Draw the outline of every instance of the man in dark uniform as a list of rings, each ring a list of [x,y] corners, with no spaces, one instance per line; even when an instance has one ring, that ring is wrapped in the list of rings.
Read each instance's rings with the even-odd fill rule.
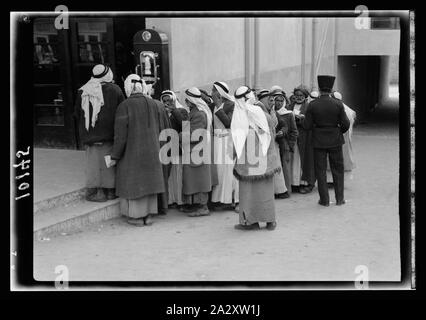
[[[318,75],[318,83],[320,91],[320,97],[310,103],[305,116],[304,127],[308,130],[312,130],[312,141],[314,149],[314,159],[315,175],[318,182],[318,189],[320,197],[319,204],[325,206],[329,206],[329,197],[326,177],[327,161],[327,155],[328,155],[333,178],[336,201],[337,206],[345,204],[344,195],[344,167],[342,147],[344,140],[343,134],[349,129],[350,122],[344,110],[343,104],[339,101],[330,97],[333,86],[335,80],[335,76]]]

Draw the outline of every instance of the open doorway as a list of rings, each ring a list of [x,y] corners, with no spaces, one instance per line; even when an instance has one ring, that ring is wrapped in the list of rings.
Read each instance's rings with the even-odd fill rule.
[[[385,124],[395,126],[398,122],[399,100],[398,83],[399,81],[398,56],[338,56],[338,89],[342,94],[344,102],[350,107],[357,112],[357,119],[356,124]]]
[[[379,56],[338,56],[338,82],[339,86],[338,90],[342,93],[343,101],[357,113],[357,122],[362,123],[366,121],[370,111],[377,107],[379,100],[379,91],[380,69],[381,61]]]

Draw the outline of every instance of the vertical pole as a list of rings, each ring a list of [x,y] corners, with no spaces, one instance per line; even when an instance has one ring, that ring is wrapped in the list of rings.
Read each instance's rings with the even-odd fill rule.
[[[315,75],[319,74],[318,73],[321,62],[323,52],[326,40],[328,30],[329,20],[330,22],[329,18],[327,18],[325,28],[324,26],[323,36],[321,40],[319,49],[316,62]]]
[[[259,18],[254,18],[254,81],[253,88],[258,89],[259,83],[259,66],[260,46],[259,41],[260,43],[259,34]]]
[[[302,34],[301,53],[301,84],[305,85],[305,66],[306,62],[305,51],[306,31],[306,18],[301,18],[302,24]]]
[[[250,18],[244,18],[245,20],[245,84],[249,86],[251,86],[251,67],[250,69],[251,63],[251,47],[250,34],[251,36],[250,27]]]
[[[338,85],[339,81],[338,72],[338,18],[335,18],[334,31],[334,74],[336,78],[335,85],[335,90],[339,91],[338,90]]]
[[[313,18],[312,23],[312,39],[311,58],[311,80],[310,87],[311,85],[311,90],[315,90],[313,89],[316,88],[315,76],[316,78],[315,72],[316,68],[315,64],[316,50],[316,31],[318,22],[317,18]]]

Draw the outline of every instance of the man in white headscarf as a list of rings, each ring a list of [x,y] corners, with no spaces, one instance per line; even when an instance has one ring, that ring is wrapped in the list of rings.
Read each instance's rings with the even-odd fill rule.
[[[320,95],[318,91],[314,90],[312,91],[311,91],[309,95],[308,102],[310,102],[314,100],[319,98]]]
[[[163,103],[158,100],[152,98],[151,95],[153,93],[152,84],[147,85],[143,78],[139,78],[138,83],[134,83],[134,87],[137,84],[137,90],[146,98],[152,100],[156,104],[160,122],[159,121],[160,129],[159,127],[160,132],[165,129],[170,128],[170,122],[167,111]],[[163,215],[167,214],[168,206],[168,187],[164,192],[158,195],[158,214]],[[171,168],[171,164],[163,164],[163,177],[167,187]],[[130,96],[134,89],[130,84],[126,87],[125,85],[126,95]],[[161,141],[160,140],[160,148],[167,142]],[[127,78],[133,81],[135,75],[131,75],[133,78]],[[127,92],[129,90],[132,92]]]
[[[344,109],[350,123],[349,129],[343,135],[345,142],[342,146],[344,164],[344,168],[345,174],[350,174],[349,179],[352,179],[352,171],[356,166],[354,160],[353,150],[352,145],[352,138],[353,126],[355,122],[356,118],[356,112],[345,104],[342,100],[342,96],[340,92],[335,91],[330,95],[343,103]],[[333,186],[333,181],[332,177],[329,163],[328,162],[327,175],[327,180],[329,187]]]
[[[276,127],[277,133],[276,140],[278,144],[285,183],[288,191],[285,193],[289,198],[291,191],[292,180],[291,161],[297,140],[298,134],[297,126],[293,112],[287,109],[289,100],[287,100],[284,91],[277,91],[274,96],[275,97],[274,101],[276,114],[278,122],[277,129]]]
[[[160,146],[159,135],[163,121],[156,102],[152,99],[143,94],[143,84],[141,78],[135,74],[131,74],[126,79],[124,83],[128,98],[119,105],[116,114],[114,144],[111,154],[111,159],[117,160],[116,192],[120,199],[121,214],[127,217],[127,223],[138,226],[148,226],[152,224],[152,216],[158,214],[162,207],[158,197],[167,191],[165,181],[163,167],[159,157]]]
[[[111,153],[112,146],[114,138],[114,123],[116,110],[119,104],[124,100],[124,96],[121,90],[117,85],[113,83],[113,74],[111,70],[108,66],[99,64],[92,69],[92,75],[90,80],[80,88],[76,97],[75,110],[75,116],[78,123],[80,139],[81,144],[85,147],[86,153],[86,186],[87,190],[86,199],[89,201],[102,202],[116,198],[115,193],[115,167],[106,168],[105,156]]]
[[[209,210],[207,206],[208,200],[208,193],[212,190],[211,167],[211,157],[204,161],[205,152],[211,153],[211,138],[212,116],[211,111],[201,97],[201,91],[197,88],[193,87],[185,90],[185,103],[190,109],[187,120],[182,117],[182,139],[183,155],[185,160],[189,158],[189,163],[183,163],[183,191],[185,207],[183,212],[187,212],[190,217],[209,215]],[[193,138],[193,134],[195,130],[205,133],[197,139]],[[200,151],[197,148],[202,139],[204,148]],[[183,139],[186,134],[190,134],[191,139]],[[198,155],[202,159],[196,159]],[[179,117],[176,111],[174,114]]]
[[[276,135],[279,130],[277,128],[279,124],[277,115],[275,109],[275,94],[278,92],[285,92],[280,90],[278,86],[272,87],[275,88],[272,95],[268,90],[262,88],[256,97],[260,100],[255,102],[255,105],[259,105],[271,118],[273,129],[271,132],[271,138],[275,146],[275,150],[277,153],[278,158],[279,156],[279,146],[276,140]],[[274,176],[274,190],[275,198],[280,199],[284,199],[289,197],[289,195],[285,180],[284,174],[282,168],[281,162],[279,161],[281,169]],[[271,97],[274,99],[272,105],[270,99]]]
[[[235,105],[231,125],[231,129],[236,155],[238,159],[234,169],[234,175],[239,181],[239,219],[240,223],[235,226],[236,229],[243,230],[252,230],[260,228],[259,223],[266,223],[267,230],[274,230],[276,226],[274,195],[274,186],[273,177],[280,169],[279,159],[275,149],[275,145],[271,140],[271,133],[274,129],[271,117],[263,111],[261,107],[247,102],[255,100],[254,94],[252,90],[246,86],[242,86],[236,90],[234,95],[235,99]],[[257,155],[257,163],[252,163],[250,154]]]
[[[219,183],[217,166],[214,162],[215,157],[214,154],[214,142],[213,144],[214,138],[213,134],[214,130],[214,126],[212,122],[212,126],[210,131],[211,133],[211,153],[212,163],[210,166],[211,172],[211,176],[212,190]],[[213,113],[215,108],[215,104],[213,100],[211,95],[204,90],[205,89],[198,88],[201,94],[201,98],[209,108],[212,114],[212,121],[214,121],[214,117]],[[209,195],[209,209],[216,209],[214,204],[213,204],[211,200],[212,192],[210,192]]]
[[[168,205],[176,205],[179,207],[183,205],[182,182],[182,175],[183,167],[182,162],[181,149],[179,149],[179,153],[173,161],[168,182]],[[181,132],[181,123],[174,114],[174,112],[182,113],[186,113],[187,117],[189,114],[189,108],[181,104],[177,98],[175,93],[170,90],[164,90],[161,95],[160,99],[165,106],[169,116],[171,128],[177,132]]]
[[[159,135],[161,131],[167,129],[171,127],[169,112],[166,108],[164,104],[160,101],[156,99],[152,98],[151,94],[153,93],[152,85],[147,85],[145,81],[141,78],[142,84],[142,94],[147,98],[151,100],[156,104],[158,112],[159,118]],[[166,187],[166,191],[158,195],[158,212],[161,216],[167,214],[169,201],[169,194],[168,183],[171,170],[173,164],[163,164],[163,174],[164,182]],[[163,141],[160,141],[160,148],[167,142]]]
[[[229,94],[229,86],[224,82],[214,82],[212,90],[212,96],[215,106],[213,111],[214,139],[214,162],[217,167],[218,177],[218,184],[213,187],[211,199],[216,210],[228,208],[233,202],[236,209],[239,201],[238,180],[233,176],[233,171],[235,159],[233,157],[233,144],[230,127],[231,127],[232,114],[234,109],[234,100],[233,96]]]

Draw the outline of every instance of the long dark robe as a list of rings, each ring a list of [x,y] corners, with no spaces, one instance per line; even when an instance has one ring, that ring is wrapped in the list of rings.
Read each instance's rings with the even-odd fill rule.
[[[118,106],[125,98],[121,90],[116,84],[110,83],[102,83],[102,91],[104,99],[104,104],[101,108],[96,120],[95,127],[92,127],[91,121],[93,113],[93,108],[90,102],[89,107],[90,125],[88,131],[85,126],[85,115],[81,105],[82,101],[81,95],[83,90],[79,90],[75,102],[75,110],[73,115],[77,122],[80,139],[82,145],[93,145],[93,143],[102,142],[113,142],[114,138],[114,124],[116,111]]]
[[[297,143],[300,155],[301,161],[302,175],[301,179],[307,182],[311,185],[314,185],[316,180],[315,178],[314,163],[314,156],[312,140],[312,130],[308,130],[303,127],[304,119],[296,119],[296,123],[298,132]],[[306,100],[302,105],[300,109],[300,114],[306,115],[306,112],[309,104]],[[288,108],[288,110],[294,111],[294,103],[291,103]]]
[[[210,192],[212,188],[212,173],[211,164],[206,163],[196,164],[192,163],[192,159],[190,164],[183,164],[183,195],[190,195],[202,192]],[[188,117],[189,122],[190,126],[190,130],[191,136],[194,130],[201,129],[207,129],[207,117],[205,113],[201,111],[194,107],[190,111]],[[188,146],[183,150],[189,150],[192,152],[193,148],[200,142],[198,141],[191,141],[188,149]]]
[[[133,94],[119,105],[117,109],[115,121],[115,127],[114,144],[111,157],[118,160],[117,164],[116,179],[116,193],[119,197],[127,199],[137,199],[149,195],[163,193],[166,189],[164,182],[163,169],[159,157],[159,153],[160,145],[158,137],[160,128],[160,118],[157,104],[152,99],[148,98],[141,94]]]
[[[164,183],[166,187],[165,192],[158,194],[158,207],[159,211],[163,211],[167,210],[168,206],[168,180],[170,173],[171,168],[171,164],[162,164]],[[158,109],[159,119],[159,135],[162,130],[166,129],[171,128],[170,120],[166,109],[163,103],[157,100],[152,99],[156,104]],[[168,141],[160,141],[160,149],[164,144]]]
[[[296,122],[293,113],[288,113],[280,116],[277,112],[278,125],[276,129],[277,131],[281,130],[284,134],[280,137],[277,137],[276,140],[278,142],[281,161],[284,176],[287,189],[291,191],[292,180],[291,167],[291,155],[294,151],[294,147],[297,141],[298,133]]]
[[[256,167],[251,165],[246,161],[243,163],[236,163],[234,170],[234,175],[239,181],[239,218],[240,224],[252,224],[258,222],[275,222],[274,185],[274,175],[278,173],[281,169],[279,162],[278,153],[275,147],[275,141],[271,140],[270,144],[267,151],[267,166],[266,170],[263,174],[255,175],[250,175],[249,167]],[[272,134],[275,129],[273,121],[269,114],[265,112],[270,130]],[[244,159],[248,159],[247,154],[247,139],[242,152],[246,155]],[[259,150],[260,144],[257,135],[255,138],[255,148]],[[248,134],[254,134],[253,132]]]

